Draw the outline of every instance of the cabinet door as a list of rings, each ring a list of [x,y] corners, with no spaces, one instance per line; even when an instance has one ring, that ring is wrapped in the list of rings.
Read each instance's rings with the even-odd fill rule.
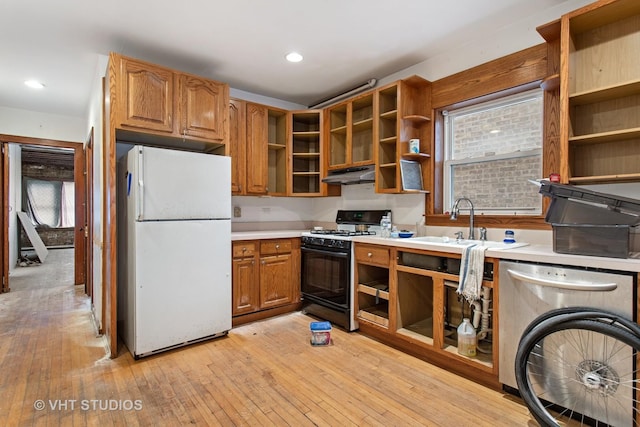
[[[233,272],[232,299],[233,303],[232,312],[234,316],[253,312],[259,309],[259,282],[257,265],[254,257],[246,258],[233,259]]]
[[[260,308],[269,308],[287,304],[293,302],[293,282],[292,274],[293,270],[291,254],[286,254],[261,258],[260,267]]]
[[[129,59],[123,58],[121,63],[120,94],[123,104],[120,113],[121,125],[157,131],[172,133],[174,129],[173,123],[174,89],[174,74],[170,70]]]
[[[213,140],[223,140],[226,136],[225,126],[228,122],[228,88],[225,84],[188,75],[179,75],[179,82],[180,108],[181,126],[178,132],[184,136],[196,137]]]
[[[240,100],[231,99],[229,105],[229,142],[232,165],[232,174],[231,178],[232,194],[239,195],[246,193],[246,184],[245,184],[246,170],[246,103]]]
[[[268,112],[266,106],[248,103],[246,107],[246,160],[247,171],[246,178],[247,193],[256,194],[264,194],[267,192],[268,174]]]

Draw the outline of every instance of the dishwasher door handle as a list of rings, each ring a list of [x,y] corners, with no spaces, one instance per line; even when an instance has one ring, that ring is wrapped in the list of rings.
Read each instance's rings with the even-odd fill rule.
[[[614,291],[617,287],[617,283],[572,283],[541,278],[526,275],[516,271],[509,269],[507,271],[512,278],[519,281],[526,282],[548,287],[560,288],[561,289],[579,291]]]

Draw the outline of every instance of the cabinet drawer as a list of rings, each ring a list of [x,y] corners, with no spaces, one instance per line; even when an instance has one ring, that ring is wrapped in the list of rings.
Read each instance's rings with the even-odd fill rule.
[[[245,241],[241,242],[237,242],[232,245],[233,258],[253,257],[256,252],[256,242],[250,241]]]
[[[355,255],[357,262],[362,263],[377,265],[388,267],[390,260],[389,249],[381,247],[357,245],[355,249]]]
[[[291,239],[276,239],[272,240],[260,241],[260,251],[261,255],[277,254],[290,253],[292,248]]]

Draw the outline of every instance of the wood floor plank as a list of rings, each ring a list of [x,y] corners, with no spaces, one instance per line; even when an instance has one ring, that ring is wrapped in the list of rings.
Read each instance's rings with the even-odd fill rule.
[[[309,322],[316,320],[298,312],[240,326],[230,331],[229,336],[137,360],[121,345],[116,359],[107,358],[104,337],[96,337],[89,302],[80,285],[52,285],[43,278],[38,286],[32,285],[22,288],[12,281],[12,292],[0,295],[0,384],[0,426],[61,425],[106,426],[194,425],[209,426],[436,426],[462,425],[485,426],[527,426],[530,421],[528,411],[516,397],[484,387],[361,335],[336,328],[332,330],[333,346],[315,347],[310,345]],[[70,399],[95,401],[99,406],[88,409],[34,409],[34,403],[38,398],[46,403]],[[139,409],[102,409],[111,400],[118,402],[141,402]]]

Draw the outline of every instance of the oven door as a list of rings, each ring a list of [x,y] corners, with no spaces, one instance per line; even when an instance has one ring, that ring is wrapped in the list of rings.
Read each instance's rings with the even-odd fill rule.
[[[342,311],[348,311],[349,307],[350,283],[350,249],[332,249],[301,246],[301,290],[304,297],[310,301]]]

